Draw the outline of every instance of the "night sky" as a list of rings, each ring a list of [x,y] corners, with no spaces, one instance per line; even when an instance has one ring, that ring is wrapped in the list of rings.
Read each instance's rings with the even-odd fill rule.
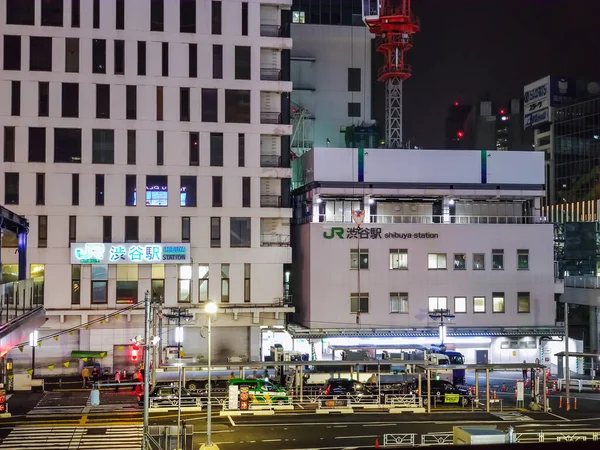
[[[413,76],[404,84],[404,139],[412,139],[414,145],[425,148],[443,148],[444,127],[448,106],[456,101],[473,104],[490,93],[492,101],[507,103],[510,99],[522,96],[524,85],[550,74],[600,81],[600,0],[412,0],[413,10],[421,19],[421,30],[415,37],[415,46],[408,54],[408,62],[413,68]]]

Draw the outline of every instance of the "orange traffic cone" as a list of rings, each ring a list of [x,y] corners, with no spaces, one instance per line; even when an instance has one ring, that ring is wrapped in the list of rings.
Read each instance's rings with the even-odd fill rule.
[[[553,392],[557,392],[557,384],[555,380],[553,383],[552,393]]]
[[[379,443],[378,439],[376,439],[375,446],[376,449],[380,448],[379,447]]]
[[[576,410],[577,410],[577,398],[574,398],[574,405],[573,409]]]
[[[493,391],[493,399],[496,400],[498,399],[496,391]]]
[[[564,397],[560,396],[559,403],[559,409],[562,409],[563,407],[563,398]]]

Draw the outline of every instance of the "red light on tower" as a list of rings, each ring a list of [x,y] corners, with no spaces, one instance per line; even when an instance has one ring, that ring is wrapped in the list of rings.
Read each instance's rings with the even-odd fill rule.
[[[459,102],[455,102],[454,104],[457,108],[459,106]]]
[[[505,110],[503,109],[501,109],[500,112],[501,115],[504,115],[505,114]]]
[[[133,346],[132,344],[130,358],[132,362],[138,362],[139,360],[139,355],[140,347],[136,344],[134,344]]]
[[[457,134],[457,136],[459,139],[464,137],[464,132],[462,131],[458,131]]]

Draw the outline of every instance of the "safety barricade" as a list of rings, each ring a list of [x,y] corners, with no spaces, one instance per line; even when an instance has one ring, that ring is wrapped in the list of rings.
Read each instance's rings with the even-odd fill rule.
[[[600,391],[600,380],[594,380],[574,379],[570,379],[570,387],[576,387],[578,390],[578,392],[582,392],[584,390],[590,390],[593,392]],[[566,379],[558,379],[558,390],[562,391],[566,389]]]
[[[405,412],[422,413],[426,412],[423,406],[421,398],[413,394],[394,394],[392,395],[386,395],[385,400],[385,407],[388,408],[390,413],[394,414]]]
[[[421,446],[440,445],[453,445],[453,433],[430,433],[421,435]]]
[[[353,409],[381,409],[382,406],[379,400],[379,396],[373,395],[356,395],[354,396],[350,396],[350,401]]]
[[[414,447],[415,445],[417,435],[413,433],[406,433],[404,434],[384,434],[383,439],[383,446],[405,446]]]
[[[318,401],[318,404],[316,412],[318,414],[324,414],[335,413],[348,414],[354,412],[351,403],[349,399],[323,399]]]

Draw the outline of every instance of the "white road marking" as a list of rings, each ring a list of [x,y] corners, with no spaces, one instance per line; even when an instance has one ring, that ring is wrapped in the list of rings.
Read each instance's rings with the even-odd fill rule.
[[[261,442],[280,442],[283,440],[281,439],[270,439],[266,440],[262,440]]]
[[[353,439],[370,438],[375,438],[379,436],[377,435],[365,435],[363,436],[342,436],[334,437],[334,439]]]
[[[231,425],[235,427],[236,425],[234,421],[231,416],[232,415],[228,415],[228,418],[231,424]]]
[[[570,420],[566,418],[556,414],[549,412],[545,412],[548,414],[552,416],[556,417],[565,421],[570,421]]]

